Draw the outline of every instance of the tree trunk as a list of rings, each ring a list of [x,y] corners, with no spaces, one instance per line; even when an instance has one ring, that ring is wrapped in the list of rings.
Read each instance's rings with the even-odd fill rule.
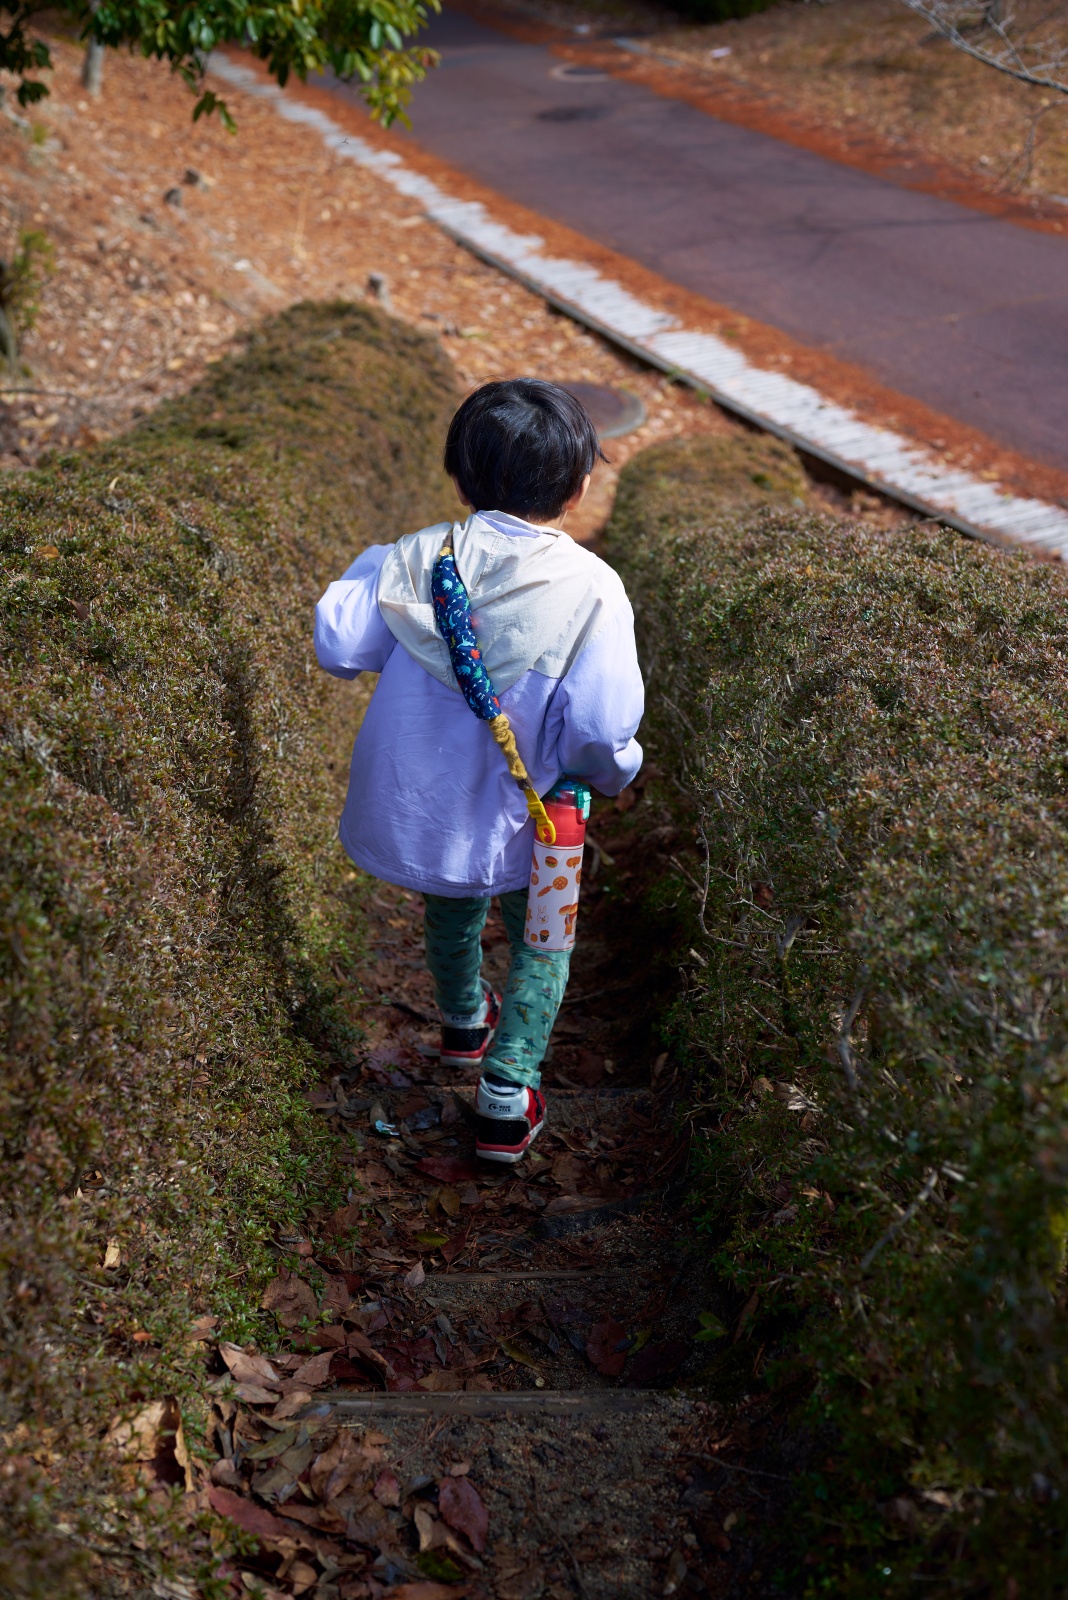
[[[99,96],[101,92],[105,46],[91,37],[87,44],[82,70],[81,81],[85,91],[94,96]]]

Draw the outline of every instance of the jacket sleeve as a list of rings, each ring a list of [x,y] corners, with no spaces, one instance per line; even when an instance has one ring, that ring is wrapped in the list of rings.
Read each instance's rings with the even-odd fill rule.
[[[626,602],[581,654],[554,695],[554,710],[563,715],[557,746],[557,756],[561,772],[583,778],[604,795],[615,796],[633,780],[641,766],[644,753],[634,737],[644,711],[644,686],[638,663],[631,606]]]
[[[362,671],[381,672],[396,643],[381,614],[377,599],[379,571],[392,545],[372,545],[363,552],[340,579],[330,584],[316,607],[314,642],[317,659],[323,669],[337,677],[353,679]]]

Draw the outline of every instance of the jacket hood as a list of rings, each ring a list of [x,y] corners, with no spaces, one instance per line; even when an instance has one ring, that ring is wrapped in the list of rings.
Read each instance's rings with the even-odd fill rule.
[[[398,539],[381,567],[377,596],[380,613],[399,644],[435,679],[459,693],[447,646],[437,630],[431,595],[432,568],[451,531],[457,570],[467,589],[480,650],[496,693],[505,692],[530,669],[557,679],[564,677],[579,655],[627,600],[621,579],[609,566],[558,529],[538,528],[498,513],[474,513],[463,523],[442,522]]]

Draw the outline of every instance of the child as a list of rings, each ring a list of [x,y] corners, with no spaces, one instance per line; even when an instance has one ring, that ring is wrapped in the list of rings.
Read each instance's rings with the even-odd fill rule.
[[[339,837],[348,855],[365,872],[424,894],[426,957],[442,1018],[442,1064],[482,1066],[476,1099],[476,1151],[485,1160],[520,1161],[546,1120],[539,1070],[566,986],[570,952],[535,949],[523,941],[534,826],[500,749],[460,692],[430,596],[434,565],[451,534],[457,572],[467,588],[481,657],[535,789],[542,796],[566,773],[614,796],[635,778],[643,756],[634,736],[643,711],[643,687],[636,656],[631,608],[616,572],[560,530],[565,515],[582,501],[601,450],[589,416],[575,397],[548,382],[524,379],[486,384],[463,402],[449,428],[443,463],[470,515],[462,524],[443,523],[366,550],[340,579],[330,585],[317,607],[315,645],[320,666],[343,679],[367,670],[381,674],[356,741]],[[511,949],[511,968],[502,1001],[481,977],[481,934],[492,895],[498,895]]]

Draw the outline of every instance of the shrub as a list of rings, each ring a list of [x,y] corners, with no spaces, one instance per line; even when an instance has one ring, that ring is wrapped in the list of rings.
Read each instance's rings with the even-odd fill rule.
[[[234,1338],[249,1334],[272,1231],[300,1214],[311,1186],[324,1183],[328,1153],[301,1093],[311,1074],[352,1051],[338,992],[352,983],[359,924],[358,884],[334,837],[357,707],[351,691],[317,671],[311,649],[312,606],[322,588],[366,543],[439,516],[444,499],[438,452],[452,397],[451,372],[437,345],[364,309],[301,305],[252,334],[243,353],[219,363],[188,397],[163,407],[124,439],[9,482],[0,490],[3,668],[0,684],[0,985],[6,1053],[0,1096],[0,1267],[2,1300],[0,1429],[16,1463],[7,1474],[6,1566],[25,1594],[71,1593],[31,1455],[92,1515],[77,1536],[110,1547],[81,1480],[91,1480],[85,1443],[122,1403],[195,1389],[202,1368],[185,1342],[192,1313],[215,1311]],[[119,1262],[102,1266],[111,1239]]]
[[[739,514],[720,504],[721,462],[692,445],[682,490],[672,489],[672,447],[644,452],[624,471],[608,544],[635,603],[651,684],[645,737],[696,843],[673,888],[691,906],[685,993],[672,1022],[698,1076],[699,1177],[705,1234],[723,1278],[777,1349],[770,1384],[808,1383],[807,1436],[824,1441],[799,1479],[792,1559],[781,1580],[792,1593],[993,1596],[1064,1593],[1068,1520],[1064,1243],[1068,1208],[1068,847],[1068,580],[1062,568],[984,547],[932,526],[887,534],[770,509]]]

